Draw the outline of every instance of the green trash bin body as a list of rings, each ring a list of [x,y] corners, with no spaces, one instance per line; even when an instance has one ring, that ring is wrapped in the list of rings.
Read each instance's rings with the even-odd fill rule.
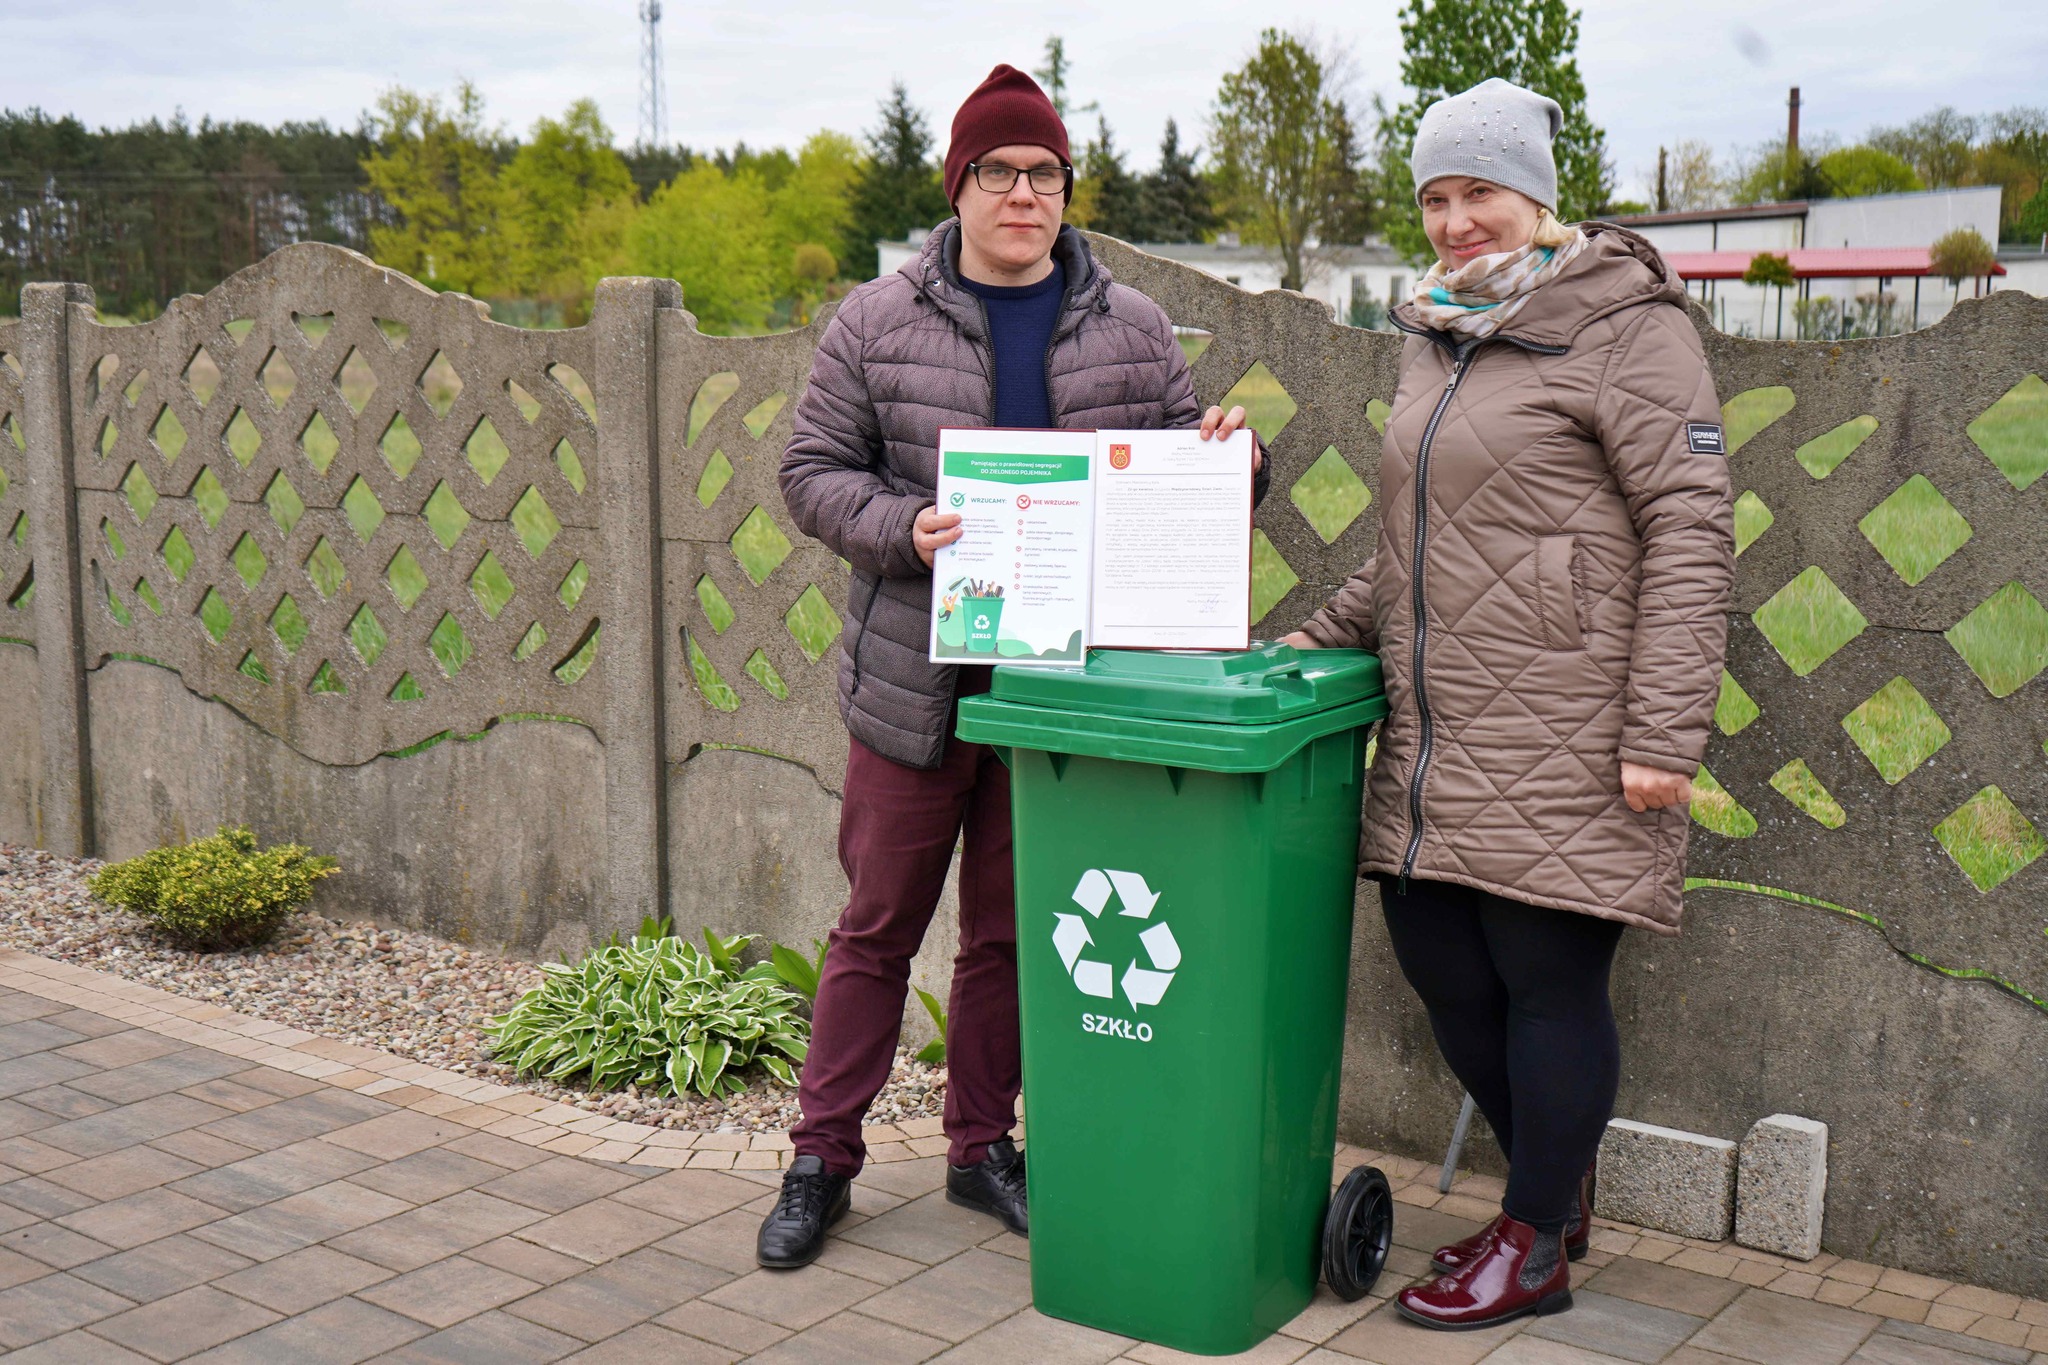
[[[1003,747],[1011,760],[1034,1304],[1041,1312],[1196,1353],[1225,1354],[1245,1350],[1293,1318],[1313,1297],[1331,1181],[1366,727],[1386,713],[1373,655],[1270,647],[1231,654],[1093,653],[1082,670],[997,669],[990,695],[961,700],[960,737]]]

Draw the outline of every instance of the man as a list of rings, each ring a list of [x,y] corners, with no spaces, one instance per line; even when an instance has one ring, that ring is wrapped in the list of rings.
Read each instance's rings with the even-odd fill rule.
[[[838,842],[851,896],[830,941],[800,1085],[801,1122],[791,1131],[796,1154],[757,1241],[759,1263],[787,1269],[816,1260],[865,1157],[860,1121],[891,1071],[911,963],[935,910],[956,842],[962,840],[959,949],[954,964],[948,1024],[948,1198],[1028,1236],[1024,1158],[1010,1139],[1020,1074],[1008,772],[990,749],[951,738],[957,697],[988,690],[990,667],[933,664],[927,658],[933,553],[960,537],[960,517],[933,507],[941,427],[1187,428],[1199,420],[1187,364],[1163,310],[1139,293],[1113,283],[1079,234],[1061,222],[1074,180],[1065,125],[1031,77],[1000,64],[957,111],[944,167],[944,189],[958,216],[933,230],[919,259],[848,294],[822,339],[779,476],[794,521],[851,564],[839,683],[840,708],[851,737]],[[1199,418],[1205,437],[1236,431],[1245,413],[1212,408]]]

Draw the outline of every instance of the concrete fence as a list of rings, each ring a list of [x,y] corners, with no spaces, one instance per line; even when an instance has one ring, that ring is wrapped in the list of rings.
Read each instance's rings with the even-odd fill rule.
[[[844,895],[833,842],[846,743],[832,703],[843,566],[788,525],[773,478],[820,329],[733,340],[700,335],[672,281],[607,279],[585,328],[525,332],[338,248],[300,244],[137,327],[104,327],[80,285],[29,285],[19,320],[0,322],[0,840],[114,858],[234,820],[340,857],[347,874],[323,884],[317,906],[537,955],[566,952],[650,914],[798,943],[823,934]],[[1911,336],[1833,345],[1738,341],[1701,326],[1727,412],[1741,544],[1729,666],[1699,803],[1684,937],[1630,936],[1617,967],[1626,1117],[1734,1138],[1767,1113],[1806,1114],[1831,1126],[1828,1249],[2039,1296],[2048,1287],[2048,626],[2048,301],[1999,293]],[[1257,521],[1255,604],[1267,635],[1291,629],[1370,552],[1383,406],[1395,389],[1399,339],[1336,326],[1319,304],[1292,294],[1248,295],[1198,272],[1098,240],[1102,259],[1186,326],[1200,396],[1248,400],[1268,437],[1277,478]],[[1346,1137],[1417,1154],[1440,1153],[1459,1095],[1395,971],[1368,886],[1361,889],[1343,1108]],[[944,910],[917,976],[939,988],[951,948]]]

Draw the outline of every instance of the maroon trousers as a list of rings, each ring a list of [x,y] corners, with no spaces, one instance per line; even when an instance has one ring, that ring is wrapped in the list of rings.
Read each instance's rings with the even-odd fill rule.
[[[812,1037],[800,1078],[801,1121],[790,1131],[795,1152],[819,1156],[834,1173],[856,1175],[864,1161],[861,1120],[889,1076],[900,1032],[911,964],[936,908],[956,843],[964,837],[959,884],[959,946],[953,969],[947,1034],[948,1084],[944,1115],[950,1162],[963,1166],[981,1161],[988,1146],[1010,1134],[1021,1081],[1009,774],[989,747],[950,740],[938,769],[912,769],[877,754],[852,739],[842,805],[839,848],[850,887],[850,900],[833,932],[814,1010]]]

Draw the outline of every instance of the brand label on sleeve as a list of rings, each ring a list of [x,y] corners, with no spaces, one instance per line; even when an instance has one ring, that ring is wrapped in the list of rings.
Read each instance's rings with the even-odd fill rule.
[[[1694,453],[1726,454],[1724,430],[1720,423],[1686,423],[1686,430],[1689,450]]]

